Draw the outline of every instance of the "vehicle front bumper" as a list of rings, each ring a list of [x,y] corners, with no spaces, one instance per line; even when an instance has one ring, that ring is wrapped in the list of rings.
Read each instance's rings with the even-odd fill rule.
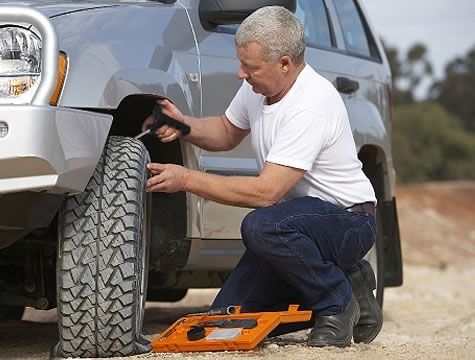
[[[0,105],[0,121],[8,124],[8,134],[0,139],[0,194],[27,191],[43,191],[56,194],[78,193],[84,190],[96,166],[103,149],[112,121],[111,115],[66,108],[47,106],[13,105]]]

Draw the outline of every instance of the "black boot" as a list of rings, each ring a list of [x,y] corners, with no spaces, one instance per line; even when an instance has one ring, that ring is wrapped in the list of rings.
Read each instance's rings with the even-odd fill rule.
[[[383,322],[383,317],[382,312],[372,290],[376,289],[376,279],[371,265],[367,261],[363,260],[357,264],[358,269],[352,272],[349,276],[353,291],[360,308],[361,314],[360,318],[353,331],[353,338],[355,343],[361,343],[359,342],[369,343],[374,340],[381,330]]]
[[[353,329],[359,318],[360,312],[358,304],[354,296],[352,294],[350,301],[345,310],[335,315],[321,316],[317,315],[315,324],[308,337],[308,345],[317,347],[332,346],[345,347],[350,344],[353,333]]]

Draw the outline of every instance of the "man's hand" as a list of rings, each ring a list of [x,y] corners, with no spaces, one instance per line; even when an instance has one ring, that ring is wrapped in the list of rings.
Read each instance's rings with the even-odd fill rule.
[[[173,164],[169,164],[149,163],[147,166],[152,176],[147,182],[147,192],[159,192],[172,193],[185,190],[189,170],[181,166]]]
[[[173,127],[166,125],[164,125],[156,130],[155,134],[161,141],[165,143],[173,141],[181,137],[182,136],[181,132]],[[168,100],[164,99],[162,100],[158,100],[157,102],[161,107],[163,113],[168,116],[176,120],[184,123],[184,116],[178,108]],[[142,131],[147,130],[150,125],[155,121],[152,115],[148,116],[142,124]]]

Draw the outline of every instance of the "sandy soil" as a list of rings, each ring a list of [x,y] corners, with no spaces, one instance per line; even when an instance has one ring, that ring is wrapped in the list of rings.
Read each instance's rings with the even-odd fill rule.
[[[370,345],[354,345],[345,349],[329,348],[323,349],[309,348],[305,346],[306,331],[267,340],[253,351],[243,352],[160,354],[147,354],[126,359],[258,359],[269,360],[286,358],[297,359],[394,359],[473,359],[475,351],[475,233],[475,182],[433,184],[399,187],[397,193],[400,225],[405,263],[404,274],[404,286],[386,290],[384,306],[385,323],[379,336]],[[12,321],[0,323],[0,359],[46,359],[49,355],[49,348],[55,344],[57,335],[55,311],[40,312],[27,309],[23,321]],[[185,299],[175,304],[163,303],[148,303],[146,311],[144,333],[151,340],[180,316],[189,312],[204,311],[214,297],[216,290],[192,290]]]
[[[414,264],[444,267],[456,264],[473,264],[475,260],[475,182],[443,182],[439,183],[427,183],[423,185],[413,185],[398,187],[396,191],[397,206],[398,210],[403,254],[405,264]]]

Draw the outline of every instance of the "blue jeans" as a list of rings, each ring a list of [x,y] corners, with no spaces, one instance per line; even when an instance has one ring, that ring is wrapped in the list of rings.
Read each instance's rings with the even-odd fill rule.
[[[301,304],[300,308],[313,310],[314,315],[331,315],[341,312],[349,302],[352,291],[347,275],[370,249],[374,243],[376,235],[376,226],[374,217],[370,214],[349,212],[335,205],[317,198],[307,196],[280,203],[269,207],[257,209],[249,213],[244,219],[241,226],[242,237],[246,250],[237,266],[226,281],[212,305],[213,309],[234,305],[241,305],[242,312],[279,311],[287,310],[289,304]]]

